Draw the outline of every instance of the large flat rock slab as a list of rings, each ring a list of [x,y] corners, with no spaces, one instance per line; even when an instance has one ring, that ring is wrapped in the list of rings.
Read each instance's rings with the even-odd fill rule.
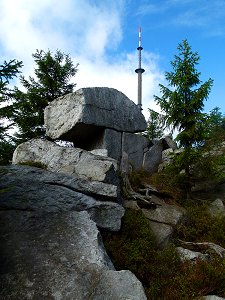
[[[115,89],[103,87],[97,87],[93,88],[84,88],[80,89],[75,92],[59,98],[51,102],[45,109],[44,117],[45,116],[46,135],[53,139],[58,139],[71,141],[77,143],[89,139],[89,143],[93,143],[95,137],[101,134],[101,128],[108,128],[123,132],[140,132],[145,130],[147,125],[144,117],[137,105],[122,93]]]
[[[14,166],[0,167],[0,174],[1,178],[0,183],[0,210],[10,211],[8,210],[25,211],[34,211],[52,213],[71,211],[87,211],[91,217],[99,227],[115,231],[119,230],[121,225],[121,219],[124,213],[124,208],[120,205],[104,197],[106,201],[102,201],[98,194],[87,195],[84,188],[83,181],[76,180],[72,177],[61,174],[55,174],[51,172],[34,167],[24,166]]]

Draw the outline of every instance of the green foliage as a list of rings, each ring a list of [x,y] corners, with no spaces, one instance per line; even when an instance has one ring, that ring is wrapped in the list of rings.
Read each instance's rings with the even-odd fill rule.
[[[180,160],[184,168],[187,178],[190,177],[190,166],[194,161],[193,148],[201,147],[204,142],[206,132],[205,128],[207,124],[207,115],[202,113],[204,106],[204,100],[207,100],[209,94],[213,83],[212,79],[210,79],[204,83],[199,80],[200,73],[196,70],[196,66],[200,58],[196,52],[192,52],[191,48],[186,40],[182,41],[178,46],[179,55],[175,55],[175,59],[171,63],[173,71],[169,72],[166,72],[165,77],[169,85],[172,89],[160,84],[161,97],[155,96],[156,103],[160,105],[161,109],[165,114],[165,121],[167,126],[171,126],[173,130],[177,128],[179,132],[176,139],[179,143],[179,145],[185,149],[185,154],[182,161]],[[187,186],[187,197],[188,199],[191,189],[190,180],[188,178]]]
[[[156,138],[161,138],[163,135],[163,128],[164,120],[162,115],[151,109],[148,109],[150,114],[147,124],[147,128],[145,133],[144,134],[151,140],[155,139]]]
[[[4,101],[8,100],[8,99],[10,95],[11,91],[8,85],[10,80],[17,76],[20,71],[19,69],[23,66],[21,61],[16,61],[15,59],[13,60],[8,61],[10,62],[3,61],[5,62],[1,65],[0,66],[0,103]]]
[[[42,168],[40,169],[45,169],[45,170],[47,169],[47,165],[46,165],[42,163],[37,161],[38,162],[32,161],[28,161],[24,162],[21,162],[20,165],[25,165],[33,167]]]
[[[212,186],[216,186],[220,183],[224,181],[225,177],[225,147],[220,146],[219,149],[207,150],[205,146],[200,150],[194,148],[190,149],[184,149],[184,151],[174,156],[170,164],[168,165],[161,171],[152,175],[148,180],[156,187],[161,191],[168,194],[175,199],[180,200],[182,204],[187,198],[187,194],[189,195],[188,199],[192,198],[194,199],[195,195],[192,191],[192,187],[206,183],[206,182]],[[190,167],[189,174],[184,171],[187,163]]]
[[[204,148],[202,150],[202,156],[200,156],[198,161],[193,165],[193,172],[195,176],[195,181],[197,182],[201,180],[202,181],[211,181],[215,183],[215,184],[224,181],[225,177],[225,147],[221,146],[219,150],[214,147],[211,151],[203,152]]]
[[[177,200],[178,199],[186,199],[187,189],[187,183],[191,179],[187,176],[185,172],[183,172],[181,166],[180,167],[179,155],[178,155],[176,156],[175,156],[172,162],[168,165],[161,171],[152,175],[149,180],[151,184],[157,188],[160,191],[171,196],[173,198]]]
[[[9,86],[10,81],[20,73],[20,69],[22,66],[22,61],[11,60],[8,62],[5,61],[1,66],[0,64],[0,104],[4,104],[5,102],[9,100],[12,94],[12,91]],[[11,129],[11,128],[13,124],[6,124],[5,119],[6,115],[4,113],[4,108],[0,108],[0,165],[4,165],[9,164],[12,159],[12,155],[15,148],[15,144],[8,134],[8,130]]]
[[[143,169],[138,169],[140,170],[135,170],[129,173],[128,176],[130,183],[133,189],[136,190],[141,186],[143,180],[148,178],[148,173]]]
[[[10,164],[12,159],[13,153],[15,149],[15,145],[12,143],[6,140],[2,140],[1,142],[0,140],[0,165],[6,165]]]
[[[146,293],[148,299],[155,300],[161,299],[168,300],[193,299],[199,296],[207,295],[209,293],[214,293],[221,296],[225,296],[225,288],[224,284],[225,276],[225,260],[217,257],[208,262],[197,261],[195,264],[181,262],[174,246],[171,245],[162,250],[157,249],[155,239],[149,226],[149,222],[144,216],[141,211],[136,211],[128,209],[123,217],[121,230],[117,233],[102,232],[105,247],[113,262],[117,270],[127,269],[131,270],[144,285]]]
[[[207,209],[207,205],[203,203],[203,204],[196,201],[192,203],[186,204],[186,208],[188,213],[188,222],[185,224],[181,224],[177,226],[176,231],[176,236],[180,239],[195,242],[212,242],[217,244],[225,248],[225,230],[224,232],[225,224],[225,217],[213,217],[208,213]]]
[[[172,89],[170,89],[160,84],[161,97],[155,96],[155,100],[160,106],[162,110],[165,114],[166,124],[174,129],[178,129],[179,133],[177,139],[182,147],[188,147],[201,143],[204,136],[205,115],[201,113],[204,107],[204,102],[208,97],[213,81],[210,79],[202,84],[199,78],[200,74],[196,69],[196,66],[200,58],[197,53],[192,52],[187,40],[185,40],[177,46],[179,53],[171,63],[173,71],[169,72],[166,72],[165,77]]]
[[[26,90],[26,93],[15,87],[13,95],[11,99],[13,103],[1,109],[3,114],[14,124],[18,127],[19,133],[16,135],[18,144],[29,139],[44,136],[45,132],[44,123],[44,108],[52,101],[58,97],[63,96],[73,91],[75,84],[70,82],[77,72],[77,64],[75,67],[69,56],[57,50],[54,55],[49,51],[46,52],[37,50],[32,56],[33,56],[36,66],[34,71],[36,78],[30,77],[26,80],[23,75],[20,77],[21,83]]]
[[[211,140],[215,144],[219,142],[220,144],[221,140],[225,140],[225,114],[224,116],[218,107],[216,107],[208,114],[207,119],[207,137],[206,135],[207,140]]]

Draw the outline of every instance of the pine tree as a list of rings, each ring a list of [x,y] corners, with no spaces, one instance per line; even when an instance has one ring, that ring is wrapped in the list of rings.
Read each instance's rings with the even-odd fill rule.
[[[24,92],[15,87],[13,97],[12,99],[13,103],[5,108],[5,113],[9,120],[13,122],[17,127],[19,131],[16,135],[18,144],[29,139],[45,136],[44,119],[44,109],[50,102],[59,97],[72,92],[76,84],[71,82],[71,80],[76,74],[78,65],[74,65],[70,57],[58,50],[54,55],[49,51],[45,52],[42,50],[38,50],[32,55],[36,65],[34,72],[35,74],[35,78],[30,76],[28,80],[22,75],[20,79],[22,85],[26,91]]]

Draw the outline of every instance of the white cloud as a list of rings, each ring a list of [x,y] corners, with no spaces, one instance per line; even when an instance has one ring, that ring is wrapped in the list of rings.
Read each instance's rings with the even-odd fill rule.
[[[120,57],[112,63],[104,59],[93,61],[81,58],[79,59],[80,63],[79,70],[75,79],[77,83],[77,88],[86,87],[92,87],[96,86],[103,87],[111,87],[117,89],[122,92],[135,103],[137,103],[137,75],[135,72],[137,65],[137,53],[133,52]],[[143,75],[142,81],[143,85],[142,95],[143,101],[143,113],[147,119],[148,117],[148,108],[159,110],[153,99],[154,94],[159,94],[158,84],[163,81],[163,74],[157,69],[157,65],[153,61],[157,61],[157,57],[154,57],[151,53],[145,52],[143,54],[143,66],[146,71]]]
[[[57,48],[64,49],[85,55],[96,57],[103,54],[108,45],[115,47],[120,41],[122,37],[121,22],[122,5],[107,4],[91,4],[91,1],[83,0],[68,0],[64,1],[56,0],[16,0],[1,0],[0,7],[0,40],[5,51],[11,55],[15,55],[22,58],[28,56],[37,49],[53,49]]]
[[[57,48],[70,55],[73,59],[75,64],[79,63],[79,70],[75,79],[77,83],[77,88],[90,86],[104,86],[116,88],[124,93],[132,100],[136,103],[137,93],[137,75],[134,71],[137,66],[137,52],[118,55],[117,48],[123,38],[122,31],[122,26],[125,0],[112,1],[70,0],[66,0],[62,1],[58,0],[1,0],[0,5],[0,53],[2,58],[7,60],[11,58],[15,58],[24,62],[23,74],[27,77],[32,74],[33,68],[33,60],[31,55],[37,49],[50,50],[55,51]],[[162,76],[153,62],[158,60],[149,53],[143,52],[143,67],[147,70],[143,75],[143,113],[148,116],[147,108],[151,106],[151,108],[156,107],[153,103],[153,94],[157,92],[158,82],[162,80]],[[109,51],[116,53],[112,58],[107,55]]]

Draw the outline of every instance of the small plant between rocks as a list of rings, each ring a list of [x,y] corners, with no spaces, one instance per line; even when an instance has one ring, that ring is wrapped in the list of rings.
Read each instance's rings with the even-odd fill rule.
[[[32,161],[25,161],[27,162],[22,162],[18,164],[20,165],[24,165],[34,167],[40,168],[45,170],[47,169],[47,165],[46,165],[42,163],[37,161],[38,162]]]

